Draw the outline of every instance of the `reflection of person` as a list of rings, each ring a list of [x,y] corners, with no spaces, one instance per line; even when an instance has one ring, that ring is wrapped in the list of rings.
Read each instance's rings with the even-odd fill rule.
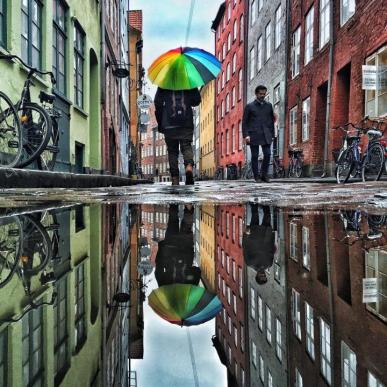
[[[250,145],[251,153],[251,165],[256,182],[261,182],[261,180],[269,184],[268,172],[271,154],[271,146],[274,136],[275,138],[274,127],[276,117],[271,103],[265,101],[267,90],[266,86],[260,85],[255,89],[256,99],[252,102],[246,105],[244,110],[242,126],[243,136],[247,144]],[[260,173],[258,170],[258,163],[259,147],[262,146],[262,151],[264,156]]]
[[[186,175],[186,184],[190,185],[194,184],[193,175],[193,168],[194,164],[192,144],[194,127],[192,107],[200,105],[201,99],[200,93],[197,88],[189,90],[176,91],[158,88],[155,97],[155,113],[159,132],[164,134],[168,152],[170,172],[172,185],[179,185],[179,170],[178,166],[179,146],[183,155]]]
[[[184,210],[184,215],[180,227],[179,226],[178,205],[170,205],[168,224],[164,240],[158,243],[158,252],[156,258],[156,266],[155,275],[159,286],[177,283],[181,283],[199,285],[201,272],[200,268],[193,266],[194,254],[194,243],[192,225],[193,227],[193,209],[186,206]]]
[[[275,242],[274,233],[271,224],[270,208],[267,206],[258,206],[258,204],[249,204],[248,209],[246,231],[243,236],[243,248],[245,263],[256,271],[256,282],[259,284],[263,284],[267,282],[265,270],[272,266],[274,257],[275,247]]]

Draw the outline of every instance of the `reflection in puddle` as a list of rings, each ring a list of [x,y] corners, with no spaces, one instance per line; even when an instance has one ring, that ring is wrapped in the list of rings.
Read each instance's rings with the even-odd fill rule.
[[[362,211],[306,212],[256,205],[137,205],[119,204],[80,206],[23,213],[16,210],[0,212],[0,386],[211,386],[310,386],[314,385],[381,386],[387,382],[386,352],[387,290],[387,216],[368,214]]]

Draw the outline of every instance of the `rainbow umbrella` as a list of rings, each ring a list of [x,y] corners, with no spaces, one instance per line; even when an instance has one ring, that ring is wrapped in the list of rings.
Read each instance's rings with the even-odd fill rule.
[[[175,90],[187,90],[203,86],[217,77],[221,69],[221,64],[215,56],[204,50],[196,48],[186,47],[181,47],[169,51],[158,57],[148,69],[148,77],[153,83],[164,89]]]
[[[173,324],[184,326],[198,325],[210,320],[216,316],[222,310],[222,305],[218,297],[214,294],[201,287],[188,284],[174,284],[161,287],[152,291],[147,301],[151,307],[160,317]]]

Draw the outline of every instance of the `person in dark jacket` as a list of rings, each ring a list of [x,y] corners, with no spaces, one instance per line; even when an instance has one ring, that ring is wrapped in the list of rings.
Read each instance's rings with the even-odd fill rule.
[[[193,173],[194,162],[193,157],[192,143],[194,130],[193,113],[192,107],[198,106],[201,101],[201,95],[197,88],[189,90],[175,91],[159,88],[158,89],[155,96],[155,113],[159,132],[164,134],[168,152],[170,172],[172,185],[179,185],[179,170],[178,166],[179,146],[183,155],[186,175],[186,184],[190,185],[194,184]]]
[[[255,88],[256,100],[246,105],[243,116],[242,127],[242,133],[246,143],[250,145],[251,153],[251,163],[255,181],[259,182],[263,181],[269,184],[268,172],[271,154],[271,145],[275,136],[274,129],[274,125],[276,118],[272,105],[264,100],[268,89],[265,86],[261,85]],[[264,157],[260,173],[258,170],[258,160],[259,148],[261,145]]]
[[[179,214],[178,205],[170,205],[168,224],[164,240],[158,243],[158,251],[156,257],[156,265],[155,276],[159,286],[167,285],[175,283],[189,284],[198,285],[201,277],[201,268],[193,266],[194,254],[193,223],[193,209],[188,206],[185,207],[182,221],[179,228]]]
[[[245,263],[256,271],[256,275],[255,279],[258,284],[263,284],[267,282],[267,278],[265,270],[273,265],[275,249],[275,239],[273,230],[271,226],[271,219],[270,208],[267,206],[258,206],[258,204],[249,204],[248,213],[250,209],[251,220],[248,219],[247,224],[246,231],[243,236],[242,244]]]

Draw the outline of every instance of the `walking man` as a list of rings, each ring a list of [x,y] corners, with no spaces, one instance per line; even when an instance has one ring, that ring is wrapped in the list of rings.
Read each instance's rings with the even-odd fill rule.
[[[246,144],[250,145],[251,153],[251,163],[255,181],[269,183],[268,172],[271,155],[271,145],[275,135],[274,132],[274,124],[276,120],[276,117],[271,103],[264,101],[267,93],[267,87],[261,85],[256,87],[255,91],[256,99],[252,102],[246,105],[243,116],[242,129],[243,136]],[[261,168],[261,171],[258,171],[258,161],[259,147],[262,146],[262,151],[264,156]]]
[[[189,90],[176,91],[164,89],[159,87],[155,96],[155,113],[158,124],[158,131],[164,134],[168,153],[170,172],[172,185],[179,185],[179,170],[178,166],[179,148],[183,154],[186,178],[186,185],[194,185],[193,170],[194,162],[192,144],[194,127],[192,107],[200,105],[201,99],[201,95],[197,88]]]

